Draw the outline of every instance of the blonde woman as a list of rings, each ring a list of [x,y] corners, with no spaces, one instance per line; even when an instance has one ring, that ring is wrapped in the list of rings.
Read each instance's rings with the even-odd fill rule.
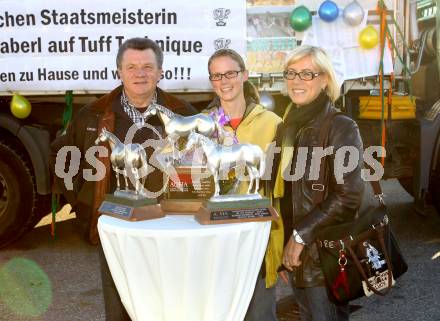
[[[354,170],[343,175],[344,184],[337,184],[334,175],[334,153],[327,159],[328,184],[317,187],[314,181],[310,179],[312,147],[320,145],[319,135],[322,125],[329,114],[335,112],[334,102],[339,97],[339,89],[330,59],[322,49],[309,46],[302,46],[295,49],[285,63],[284,74],[286,92],[291,101],[284,114],[284,130],[282,142],[283,151],[281,165],[277,177],[274,194],[278,197],[282,197],[281,207],[288,237],[283,256],[283,264],[291,273],[293,290],[300,309],[301,320],[348,320],[348,307],[335,305],[328,299],[315,242],[316,233],[324,227],[352,219],[360,206],[363,189],[361,174],[362,162],[359,162]],[[363,151],[362,142],[357,124],[346,115],[338,115],[333,118],[329,131],[328,146],[333,146],[335,151],[342,146],[354,146],[359,152]],[[296,151],[302,147],[306,147],[308,151],[304,175],[299,179],[292,179],[299,162]],[[323,188],[326,192],[326,198],[315,207],[313,198],[316,188]]]

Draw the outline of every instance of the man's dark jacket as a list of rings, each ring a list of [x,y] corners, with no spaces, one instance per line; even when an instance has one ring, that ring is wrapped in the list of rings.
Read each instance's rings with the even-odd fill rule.
[[[325,226],[339,224],[353,219],[360,205],[363,193],[364,183],[361,177],[363,150],[363,145],[357,124],[352,119],[345,115],[337,115],[333,120],[329,135],[328,146],[334,146],[333,154],[327,158],[327,172],[330,176],[327,188],[327,195],[323,202],[315,207],[313,203],[313,194],[312,185],[317,182],[308,178],[311,167],[311,157],[312,147],[322,147],[319,137],[322,124],[329,113],[336,111],[331,103],[327,103],[321,112],[298,131],[294,140],[296,142],[295,147],[309,147],[309,153],[305,173],[302,179],[286,184],[285,196],[282,200],[282,212],[285,225],[285,243],[291,238],[293,228],[296,230],[306,244],[301,255],[302,265],[294,269],[292,276],[295,286],[300,288],[305,287],[324,286],[324,280],[315,243],[316,233]],[[334,175],[334,163],[336,151],[343,146],[353,146],[359,151],[359,162],[354,170],[343,175],[344,184],[337,184]],[[296,166],[292,166],[292,175]],[[296,164],[295,159],[291,164]]]
[[[104,179],[96,182],[87,181],[83,179],[83,169],[94,169],[89,163],[85,161],[85,153],[91,146],[95,146],[95,141],[98,135],[104,127],[112,133],[115,129],[115,113],[112,107],[119,102],[123,86],[119,86],[118,88],[82,108],[70,123],[65,134],[54,140],[51,145],[51,169],[54,171],[57,152],[64,146],[75,146],[79,148],[81,152],[81,161],[79,171],[73,180],[73,191],[68,191],[63,180],[55,175],[55,188],[63,193],[69,203],[78,211],[87,211],[91,213],[76,213],[87,217],[88,235],[89,239],[92,244],[97,244],[98,240],[97,227],[97,221],[99,216],[98,209],[104,198],[105,194],[109,192],[110,186],[110,176],[112,171],[109,157],[97,157],[104,165],[106,170]],[[185,115],[190,115],[195,113],[196,111],[191,105],[157,88],[157,103],[166,107],[178,114]]]

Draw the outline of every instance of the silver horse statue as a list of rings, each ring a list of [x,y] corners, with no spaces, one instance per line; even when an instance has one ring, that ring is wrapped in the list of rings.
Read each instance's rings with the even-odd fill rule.
[[[153,115],[157,115],[163,124],[167,135],[167,138],[171,146],[173,154],[173,158],[176,159],[180,158],[180,153],[177,144],[179,137],[187,137],[190,133],[194,131],[208,137],[212,137],[216,130],[219,136],[222,136],[223,130],[215,120],[208,115],[199,113],[199,114],[188,116],[184,116],[173,113],[172,111],[165,107],[157,104],[151,104],[144,115],[146,120]]]
[[[128,173],[132,173],[135,180],[134,186],[135,188],[134,194],[139,195],[143,194],[143,188],[148,170],[148,166],[146,153],[141,144],[123,144],[113,133],[109,132],[106,128],[102,128],[102,130],[95,141],[95,145],[100,144],[98,143],[108,141],[111,149],[110,160],[116,176],[116,181],[117,185],[116,192],[120,192],[119,173],[122,172],[125,180],[125,191],[129,192],[128,178]]]
[[[205,136],[192,131],[189,136],[186,146],[186,150],[188,150],[195,146],[200,146],[206,156],[207,162],[207,167],[214,177],[215,189],[213,198],[219,197],[220,193],[219,179],[221,170],[236,168],[241,164],[244,164],[248,172],[250,180],[247,195],[251,194],[252,188],[255,185],[253,194],[258,194],[260,180],[264,173],[265,167],[265,155],[261,148],[257,145],[249,144],[237,144],[229,146],[225,146],[216,143]]]

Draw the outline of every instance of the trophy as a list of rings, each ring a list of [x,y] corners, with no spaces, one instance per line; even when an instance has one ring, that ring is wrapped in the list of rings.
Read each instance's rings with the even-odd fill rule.
[[[226,22],[224,20],[228,19],[228,15],[232,12],[231,11],[230,9],[222,8],[217,8],[213,10],[213,16],[215,21],[216,19],[216,26],[226,26]]]
[[[169,176],[166,198],[160,202],[163,210],[168,213],[181,213],[185,214],[197,212],[201,205],[203,199],[209,198],[213,192],[213,183],[210,175],[205,175],[207,171],[202,159],[197,159],[197,155],[192,154],[187,151],[181,151],[180,145],[191,132],[196,132],[211,138],[218,129],[218,124],[209,115],[201,114],[186,116],[175,114],[170,110],[165,107],[158,104],[152,104],[144,114],[147,119],[156,114],[164,126],[168,145],[153,154],[153,156],[158,162],[161,168]],[[194,172],[199,172],[198,177]],[[197,176],[195,182],[192,179]]]
[[[116,176],[116,191],[112,194],[106,194],[104,201],[100,205],[99,212],[104,214],[131,221],[137,221],[164,217],[164,214],[156,199],[148,198],[145,192],[144,186],[146,175],[148,172],[148,166],[146,153],[141,144],[123,144],[115,135],[104,128],[103,128],[95,142],[95,146],[101,142],[108,142],[111,150],[110,159],[113,171]],[[125,184],[124,189],[120,188],[120,174],[123,175]],[[130,189],[129,181],[133,182],[134,191]]]
[[[271,205],[270,199],[263,197],[258,193],[261,177],[263,176],[265,168],[265,154],[259,146],[251,144],[236,144],[228,146],[218,144],[209,138],[196,132],[190,132],[185,149],[189,150],[194,147],[198,147],[202,150],[207,162],[206,167],[213,176],[215,189],[212,197],[204,201],[201,206],[196,215],[196,220],[202,224],[209,224],[230,223],[252,221],[264,221],[277,219],[278,215],[275,210]],[[249,184],[246,193],[242,194],[221,194],[220,183],[219,184],[222,173],[226,173],[232,169],[237,170],[240,166],[247,171],[249,178]]]
[[[222,49],[228,49],[229,45],[231,44],[231,40],[226,38],[218,38],[214,40],[214,48],[216,51]]]

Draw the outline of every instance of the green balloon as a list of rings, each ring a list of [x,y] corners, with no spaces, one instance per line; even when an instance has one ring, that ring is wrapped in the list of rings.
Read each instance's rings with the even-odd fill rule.
[[[300,32],[305,30],[311,26],[312,22],[312,16],[309,10],[304,6],[300,6],[295,8],[292,12],[290,17],[290,21],[292,28],[296,31]]]
[[[11,101],[10,106],[11,111],[14,116],[21,119],[28,117],[31,112],[31,105],[29,101],[24,97],[20,95],[16,94],[14,94]]]

